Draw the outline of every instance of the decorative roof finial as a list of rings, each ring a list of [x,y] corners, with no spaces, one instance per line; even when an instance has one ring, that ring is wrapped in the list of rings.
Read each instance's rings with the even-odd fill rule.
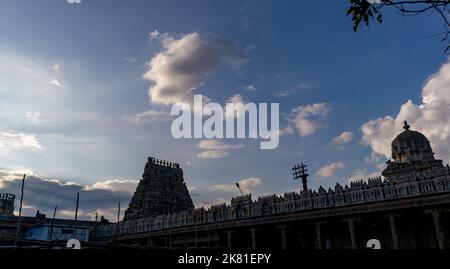
[[[410,129],[410,125],[408,125],[407,121],[404,121],[404,127],[402,127],[406,130],[409,130]]]

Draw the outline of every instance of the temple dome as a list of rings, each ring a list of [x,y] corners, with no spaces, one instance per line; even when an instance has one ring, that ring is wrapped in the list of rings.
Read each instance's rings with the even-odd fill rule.
[[[397,163],[404,163],[418,161],[433,161],[435,160],[433,152],[429,141],[422,133],[415,131],[410,130],[410,127],[405,120],[404,125],[405,130],[394,139],[391,144],[393,161]]]

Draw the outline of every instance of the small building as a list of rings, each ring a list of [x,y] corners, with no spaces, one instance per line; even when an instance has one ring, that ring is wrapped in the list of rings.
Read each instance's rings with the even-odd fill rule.
[[[14,205],[15,195],[7,193],[0,193],[0,216],[12,216],[14,213]]]
[[[90,226],[75,226],[68,224],[59,224],[44,223],[36,225],[29,228],[25,234],[25,239],[33,240],[50,241],[67,241],[74,238],[82,242],[88,242],[89,240],[90,230],[93,228]]]

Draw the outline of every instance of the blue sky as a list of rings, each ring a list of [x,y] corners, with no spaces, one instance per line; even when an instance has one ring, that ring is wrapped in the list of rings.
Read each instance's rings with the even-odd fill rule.
[[[0,2],[0,163],[3,191],[17,192],[10,183],[23,170],[43,180],[54,179],[61,188],[72,182],[84,190],[96,189],[130,193],[141,176],[147,157],[152,156],[181,163],[195,203],[205,205],[222,202],[238,194],[231,184],[241,180],[247,191],[255,195],[284,192],[300,188],[300,184],[291,180],[291,166],[304,161],[310,168],[310,186],[317,189],[320,184],[332,188],[337,182],[348,183],[350,179],[365,178],[379,174],[389,154],[389,142],[401,129],[401,121],[408,119],[413,127],[429,136],[439,158],[450,160],[447,134],[450,128],[447,103],[428,102],[430,96],[445,97],[450,90],[447,78],[447,58],[441,38],[442,22],[435,16],[403,17],[387,12],[383,24],[353,32],[351,19],[345,16],[349,1],[116,1],[86,0],[71,4],[64,0],[10,1],[5,0]],[[163,42],[186,42],[189,36],[198,38],[191,42],[211,40],[221,45],[217,62],[196,75],[201,78],[194,91],[222,104],[235,95],[248,102],[280,102],[281,127],[291,132],[281,137],[277,150],[260,150],[258,141],[238,140],[207,142],[191,139],[174,140],[170,133],[170,124],[165,114],[171,107],[150,99],[148,91],[156,82],[142,76],[151,69],[150,60],[168,51]],[[208,57],[200,52],[189,59],[191,64],[203,63]],[[220,151],[221,158],[204,158],[203,151]],[[29,204],[30,209],[52,207],[37,200]],[[104,203],[87,209],[108,212],[108,205]],[[315,127],[306,132],[301,126],[306,121]],[[437,121],[433,113],[443,116]],[[225,45],[230,51],[221,51]]]

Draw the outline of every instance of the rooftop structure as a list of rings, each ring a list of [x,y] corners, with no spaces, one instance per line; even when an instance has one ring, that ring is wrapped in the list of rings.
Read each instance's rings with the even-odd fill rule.
[[[14,213],[14,207],[15,195],[7,193],[0,193],[0,216],[12,216]]]

